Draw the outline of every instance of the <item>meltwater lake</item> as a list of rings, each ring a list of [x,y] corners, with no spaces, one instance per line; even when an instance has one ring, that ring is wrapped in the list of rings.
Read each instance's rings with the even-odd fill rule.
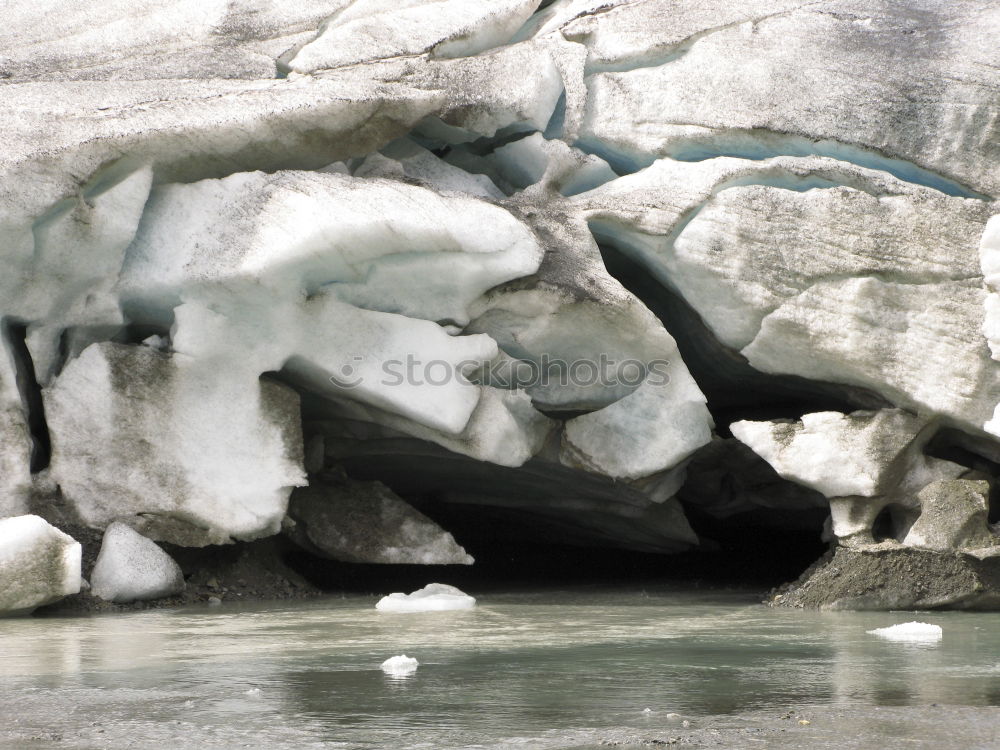
[[[373,748],[593,748],[613,746],[864,748],[878,747],[989,748],[1000,744],[1000,614],[811,612],[769,609],[757,603],[759,592],[662,590],[618,586],[489,593],[474,610],[417,614],[377,613],[374,596],[331,597],[307,602],[239,605],[69,617],[37,617],[0,620],[0,747],[65,748],[174,747]],[[944,638],[934,643],[890,642],[869,634],[870,629],[916,620],[942,626]],[[414,674],[395,678],[379,670],[384,659],[402,653],[420,660]]]

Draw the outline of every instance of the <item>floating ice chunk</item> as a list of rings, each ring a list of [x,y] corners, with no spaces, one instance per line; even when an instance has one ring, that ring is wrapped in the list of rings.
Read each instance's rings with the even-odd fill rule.
[[[185,587],[183,573],[177,563],[154,542],[138,533],[124,523],[114,521],[108,527],[104,535],[100,552],[91,577],[93,594],[103,599],[120,603],[156,599],[180,593]]]
[[[868,631],[868,633],[888,640],[916,642],[935,642],[941,640],[943,635],[942,628],[937,625],[913,621]]]
[[[409,657],[404,654],[391,657],[383,662],[381,666],[382,671],[390,675],[398,676],[409,675],[415,672],[419,664],[417,659]]]
[[[470,609],[475,606],[477,600],[452,586],[444,584],[432,583],[419,590],[409,594],[393,593],[380,599],[376,606],[377,610],[385,612],[423,612]]]

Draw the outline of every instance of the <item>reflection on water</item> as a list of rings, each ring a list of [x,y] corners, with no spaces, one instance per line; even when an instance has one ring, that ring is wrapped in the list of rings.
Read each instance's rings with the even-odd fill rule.
[[[1000,705],[1000,614],[926,613],[918,618],[944,627],[944,639],[936,644],[896,643],[869,636],[866,630],[913,619],[910,613],[822,613],[770,610],[741,595],[710,596],[678,592],[579,590],[498,595],[481,599],[477,610],[413,615],[376,613],[373,598],[333,599],[319,602],[145,612],[84,618],[41,618],[0,621],[0,706],[18,725],[0,737],[13,743],[31,733],[65,747],[134,740],[141,746],[196,736],[200,746],[359,747],[426,747],[494,745],[504,738],[554,736],[579,730],[666,725],[670,713],[699,717],[806,706],[925,706],[933,703],[976,706]],[[387,657],[405,653],[420,660],[419,670],[405,678],[383,674],[379,666]]]

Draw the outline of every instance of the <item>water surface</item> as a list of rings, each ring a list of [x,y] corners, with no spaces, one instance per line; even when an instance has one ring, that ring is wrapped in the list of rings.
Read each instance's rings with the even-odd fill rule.
[[[370,597],[97,615],[0,620],[0,744],[11,747],[136,747],[163,746],[311,748],[596,747],[608,742],[636,743],[673,740],[692,746],[866,747],[873,741],[907,740],[906,748],[932,742],[927,732],[960,725],[973,733],[963,746],[1000,747],[1000,713],[988,707],[1000,706],[1000,614],[942,613],[823,613],[767,609],[746,592],[704,593],[618,587],[490,594],[471,612],[408,614],[377,613]],[[933,645],[886,642],[865,631],[915,618],[943,626],[945,639]],[[395,679],[379,671],[384,658],[404,653],[421,661],[415,675]]]

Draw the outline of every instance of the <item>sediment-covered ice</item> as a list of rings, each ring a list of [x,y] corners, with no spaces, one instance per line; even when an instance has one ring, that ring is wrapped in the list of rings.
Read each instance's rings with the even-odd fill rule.
[[[298,397],[289,387],[270,381],[246,380],[225,376],[208,363],[183,354],[159,352],[149,347],[104,343],[91,345],[63,371],[44,395],[52,442],[51,476],[61,487],[66,498],[84,523],[100,528],[123,516],[129,516],[154,538],[184,544],[224,543],[233,537],[250,539],[278,532],[292,486],[304,483]]]
[[[879,13],[872,4],[852,5],[852,12],[838,13],[836,3],[751,3],[740,6],[738,16],[730,3],[692,1],[679,3],[615,3],[607,27],[598,14],[566,25],[584,39],[596,32],[591,66],[605,69],[589,77],[585,139],[615,153],[623,163],[647,163],[657,156],[703,158],[718,154],[826,153],[851,161],[896,165],[917,180],[935,181],[943,187],[955,183],[995,195],[1000,187],[993,165],[998,154],[989,114],[996,103],[995,47],[987,41],[999,22],[996,9],[969,8],[969,14],[952,15],[954,7],[919,2],[926,28],[949,29],[927,44],[915,45],[898,41],[915,22],[909,13]],[[909,97],[917,91],[936,91],[904,111],[898,107],[898,96]],[[944,59],[937,52],[961,37],[965,54]],[[950,120],[948,112],[955,98],[966,101],[969,109],[961,120]],[[703,94],[725,80],[728,96],[708,99]],[[806,64],[811,58],[831,61],[819,71]],[[947,134],[932,123],[950,121]],[[862,104],[849,109],[840,105],[846,99]],[[632,34],[620,34],[630,17]],[[657,15],[666,31],[655,30]]]
[[[497,344],[485,336],[452,336],[438,321],[461,327],[469,321],[469,305],[489,288],[536,270],[543,251],[529,229],[507,212],[485,202],[385,180],[299,172],[273,175],[251,174],[164,188],[155,194],[136,238],[122,281],[127,308],[136,319],[166,326],[174,319],[173,348],[204,363],[229,361],[229,378],[252,384],[262,372],[283,370],[290,380],[323,395],[384,410],[395,426],[409,425],[431,439],[445,442],[461,434],[487,402],[495,404],[497,422],[530,432],[544,418],[521,420],[512,409],[468,380],[473,372],[498,356]],[[468,440],[468,449],[484,446],[477,457],[489,459],[485,441]]]
[[[0,519],[0,615],[22,614],[80,591],[81,585],[81,545],[73,539],[34,514]]]
[[[464,593],[455,587],[444,584],[433,583],[409,594],[395,593],[385,596],[377,602],[376,609],[383,612],[408,613],[473,609],[476,604],[476,599]]]
[[[32,486],[31,469],[31,457],[34,441],[29,428],[16,381],[17,377],[12,354],[4,341],[0,340],[0,518],[25,514],[29,511],[28,500]]]
[[[46,0],[36,6],[39,13],[45,13],[49,23],[41,26],[32,13],[10,13],[0,35],[0,45],[4,50],[4,67],[10,77],[33,80],[121,80],[182,78],[259,79],[275,75],[275,58],[294,44],[302,44],[314,37],[321,22],[343,6],[342,0],[317,0],[292,8],[268,0],[237,3],[205,3],[200,0],[182,0],[166,4],[153,0],[113,0],[99,4],[64,5],[55,0]]]
[[[498,0],[485,5],[475,0],[406,0],[399,2],[380,0],[363,0],[343,9],[327,19],[318,35],[290,56],[287,65],[296,72],[307,72],[356,64],[382,59],[430,53],[437,57],[459,57],[470,56],[506,42],[529,17],[541,0]]]

